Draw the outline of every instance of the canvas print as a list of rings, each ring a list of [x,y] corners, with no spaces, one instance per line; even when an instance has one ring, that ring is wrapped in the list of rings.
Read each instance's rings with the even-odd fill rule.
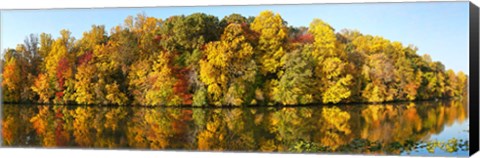
[[[306,153],[438,156],[468,156],[469,146],[468,80],[469,76],[468,49],[468,2],[431,2],[423,3],[308,4],[284,5],[207,6],[20,10],[1,10],[1,91],[2,95],[1,130],[1,147],[145,150]]]

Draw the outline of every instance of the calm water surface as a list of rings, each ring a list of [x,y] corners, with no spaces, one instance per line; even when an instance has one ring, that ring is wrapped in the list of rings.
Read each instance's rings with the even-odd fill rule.
[[[3,105],[2,117],[2,145],[12,147],[95,148],[131,149],[196,150],[223,151],[286,152],[300,152],[366,154],[414,155],[468,156],[468,107],[466,101],[458,100],[445,101],[390,104],[326,106],[249,108],[169,108],[161,107],[155,108],[133,107],[54,106],[24,105]]]

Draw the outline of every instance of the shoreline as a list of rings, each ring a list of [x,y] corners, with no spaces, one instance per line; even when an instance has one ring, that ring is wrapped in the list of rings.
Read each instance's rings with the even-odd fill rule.
[[[66,104],[44,103],[39,103],[17,102],[3,102],[2,105],[7,104],[21,106],[31,105],[48,106],[57,106],[80,107],[124,107],[147,108],[190,108],[213,109],[219,109],[242,108],[260,108],[264,107],[269,108],[269,107],[274,108],[283,108],[306,107],[320,107],[343,106],[353,106],[357,105],[360,106],[376,104],[374,105],[398,104],[412,103],[431,102],[438,102],[451,100],[462,99],[462,97],[447,97],[445,98],[438,98],[418,100],[408,101],[390,101],[377,103],[369,102],[359,102],[339,103],[335,104],[329,103],[331,104],[315,103],[308,104],[286,105],[279,104],[271,105],[250,105],[234,106],[230,105],[226,106],[222,106],[208,105],[204,106],[182,105],[152,105],[130,104],[121,105],[115,104]]]

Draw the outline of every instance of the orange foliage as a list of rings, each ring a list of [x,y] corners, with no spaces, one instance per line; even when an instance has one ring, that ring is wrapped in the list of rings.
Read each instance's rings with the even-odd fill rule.
[[[183,100],[183,104],[188,105],[192,104],[192,93],[191,95],[188,91],[188,75],[189,69],[187,68],[180,68],[182,69],[176,68],[175,71],[177,72],[176,75],[177,80],[175,84],[174,85],[173,90],[174,94],[182,98]]]

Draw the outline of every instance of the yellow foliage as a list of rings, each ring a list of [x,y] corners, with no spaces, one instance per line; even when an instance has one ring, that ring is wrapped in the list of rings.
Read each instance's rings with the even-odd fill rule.
[[[115,104],[122,105],[126,103],[127,103],[128,99],[126,95],[119,90],[119,87],[117,83],[116,82],[112,84],[107,84],[105,88],[106,88],[107,94],[106,98],[109,102]]]
[[[344,111],[337,107],[334,107],[330,108],[323,108],[322,111],[322,117],[326,122],[325,121],[326,126],[324,126],[324,127],[339,131],[339,132],[343,132],[345,134],[350,134],[351,132],[349,123],[350,115],[348,112]]]
[[[47,103],[50,101],[50,97],[53,96],[53,89],[51,89],[50,83],[46,75],[44,74],[39,74],[37,78],[35,79],[34,84],[31,88],[31,89],[39,95],[39,102],[43,103]]]
[[[342,99],[346,99],[350,97],[351,96],[351,92],[349,88],[348,87],[352,82],[353,78],[351,75],[347,75],[347,76],[338,80],[333,86],[328,88],[323,94],[323,102],[326,103],[337,103],[341,101]]]
[[[252,63],[253,48],[246,40],[243,28],[238,24],[229,24],[222,35],[222,41],[212,42],[207,44],[205,49],[206,59],[199,60],[200,70],[199,76],[201,81],[207,85],[207,91],[210,96],[210,101],[214,104],[220,105],[224,104],[237,105],[244,104],[243,96],[245,92],[242,88],[244,83],[253,81],[255,72],[254,65],[250,64]]]
[[[254,31],[260,33],[259,40],[259,44],[258,49],[260,50],[259,59],[256,61],[261,65],[260,69],[263,74],[270,73],[274,73],[284,64],[280,59],[286,54],[284,49],[288,32],[283,20],[279,14],[275,14],[271,11],[263,11],[255,18],[250,27]]]
[[[75,142],[79,145],[85,147],[89,147],[94,145],[95,139],[93,131],[93,127],[92,123],[94,122],[94,116],[92,115],[93,111],[92,108],[88,107],[77,107],[73,113],[74,120],[73,124],[74,128],[73,134],[75,138]]]
[[[94,86],[94,84],[92,80],[92,76],[94,76],[96,72],[96,68],[92,65],[88,64],[85,64],[78,67],[77,72],[75,76],[76,81],[74,86],[76,90],[74,94],[75,100],[77,103],[84,104],[92,104],[96,102],[93,91],[91,92]]]
[[[309,32],[314,35],[314,51],[312,52],[312,56],[318,60],[319,60],[324,56],[336,56],[337,54],[338,43],[337,42],[333,28],[330,25],[319,19],[314,19],[310,24]]]

